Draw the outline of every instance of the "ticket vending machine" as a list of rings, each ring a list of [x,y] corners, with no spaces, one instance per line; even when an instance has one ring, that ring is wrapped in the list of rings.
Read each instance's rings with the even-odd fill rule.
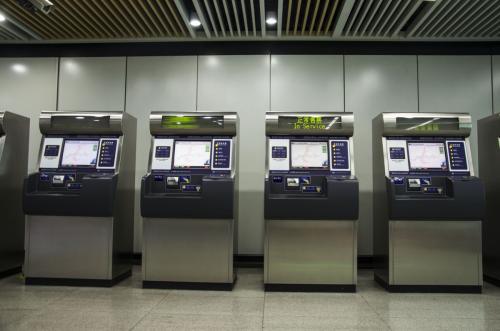
[[[355,176],[353,156],[353,113],[266,113],[267,155],[265,185],[265,259],[264,274],[265,290],[270,291],[355,291],[357,275],[357,230],[359,185]]]
[[[28,118],[6,111],[0,111],[0,209],[2,214],[0,217],[0,277],[9,275],[21,271],[21,267],[24,257],[24,215],[22,209],[22,186],[23,180],[27,173],[29,140],[29,127],[30,123]]]
[[[373,184],[375,280],[388,290],[398,292],[480,292],[482,288],[481,220],[484,214],[485,196],[483,183],[474,174],[469,137],[472,125],[470,115],[458,113],[383,113],[373,119]]]
[[[236,248],[237,182],[237,138],[238,118],[236,113],[196,112],[152,112],[150,118],[150,128],[152,139],[148,174],[142,179],[141,196],[141,212],[143,219],[143,288],[172,288],[232,290],[236,275],[233,270],[233,254]]]
[[[40,130],[42,134],[38,171],[29,175],[24,181],[23,207],[27,216],[24,272],[27,284],[111,286],[131,274],[131,258],[133,247],[135,152],[136,140],[136,119],[123,112],[55,112],[43,111],[40,117]]]
[[[484,278],[488,281],[500,286],[500,204],[500,133],[500,114],[495,114],[478,121],[479,161],[479,174],[485,185],[486,195],[486,211],[485,218],[483,222],[483,258]]]

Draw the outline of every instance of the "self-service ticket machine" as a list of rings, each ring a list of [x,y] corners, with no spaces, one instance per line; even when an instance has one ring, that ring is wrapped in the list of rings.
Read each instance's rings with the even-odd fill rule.
[[[482,179],[485,185],[486,195],[486,211],[485,218],[483,222],[483,260],[484,276],[486,280],[500,286],[500,203],[500,114],[495,114],[478,121],[479,163],[480,178]]]
[[[24,183],[23,206],[27,216],[24,272],[26,277],[26,284],[59,284],[72,285],[111,286],[131,274],[131,258],[133,246],[134,188],[136,119],[123,112],[54,112],[43,111],[40,117],[40,128],[42,135],[38,171],[28,176]]]
[[[265,258],[264,275],[265,289],[269,291],[355,291],[357,274],[357,227],[359,186],[355,175],[353,157],[353,113],[266,113],[267,155],[265,185]]]
[[[485,200],[484,187],[481,180],[474,176],[469,137],[472,125],[470,115],[446,113],[383,113],[373,119],[373,184],[375,279],[379,283],[389,291],[400,292],[480,292],[482,287],[481,221],[484,213]]]
[[[22,209],[22,186],[23,180],[27,173],[29,137],[29,127],[30,123],[28,118],[5,111],[0,111],[0,209],[2,214],[0,217],[0,276],[6,276],[20,271],[24,256],[24,215]]]
[[[236,249],[237,181],[237,138],[238,118],[236,113],[194,112],[153,112],[150,117],[150,128],[152,139],[148,174],[142,179],[141,198],[141,213],[143,217],[143,288],[171,288],[232,290],[236,275],[233,270],[233,253]]]

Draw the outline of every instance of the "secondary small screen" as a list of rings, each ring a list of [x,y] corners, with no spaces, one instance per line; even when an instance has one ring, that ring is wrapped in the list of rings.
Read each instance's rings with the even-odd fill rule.
[[[314,142],[292,141],[291,144],[291,167],[295,169],[328,169],[329,165],[328,150],[328,146],[327,142]]]
[[[408,150],[410,165],[411,170],[447,170],[446,153],[444,143],[438,142],[427,142],[423,143],[417,142],[408,142]]]
[[[62,157],[61,166],[64,167],[95,167],[97,162],[97,158],[99,146],[99,140],[65,140]]]
[[[178,169],[183,168],[199,168],[206,169],[210,168],[211,152],[212,141],[176,141],[174,148],[174,162],[173,167]]]

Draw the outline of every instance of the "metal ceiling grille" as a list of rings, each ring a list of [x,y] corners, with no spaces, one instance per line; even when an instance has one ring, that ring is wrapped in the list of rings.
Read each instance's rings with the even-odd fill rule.
[[[0,11],[7,17],[7,21],[0,23],[0,41],[36,40],[59,41],[92,40],[132,40],[136,39],[183,40],[297,39],[302,40],[466,40],[471,39],[500,40],[500,0],[285,0],[52,0],[55,9],[48,15],[39,12],[32,12],[20,6],[18,0],[0,0]],[[201,27],[193,28],[189,22],[194,14],[200,19]],[[267,25],[265,21],[272,12],[277,20],[277,25]]]

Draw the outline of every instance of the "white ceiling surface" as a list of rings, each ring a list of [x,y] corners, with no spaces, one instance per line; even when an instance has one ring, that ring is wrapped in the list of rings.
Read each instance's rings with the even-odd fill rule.
[[[294,40],[425,41],[439,41],[500,40],[500,0],[282,0],[136,0],[125,2],[94,0],[87,2],[75,0],[53,0],[55,7],[51,14],[31,13],[21,9],[15,0],[3,0],[0,4],[0,9],[25,29],[32,32],[29,37],[18,37],[4,25],[0,25],[0,42],[31,41],[47,42],[76,41],[181,41]],[[195,11],[203,25],[194,29],[188,22]],[[265,19],[272,11],[278,20],[275,26],[266,25]],[[88,23],[92,23],[90,32]],[[62,30],[57,26],[67,28]]]

